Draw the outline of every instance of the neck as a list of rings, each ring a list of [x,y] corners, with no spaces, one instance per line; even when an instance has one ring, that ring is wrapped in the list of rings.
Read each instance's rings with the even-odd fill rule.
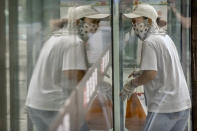
[[[153,22],[149,32],[149,34],[166,34],[165,30],[164,30],[160,28],[159,27],[156,22]]]

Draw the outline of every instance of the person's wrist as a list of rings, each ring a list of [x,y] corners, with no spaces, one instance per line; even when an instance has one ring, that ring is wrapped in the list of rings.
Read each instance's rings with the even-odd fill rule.
[[[126,84],[124,89],[127,91],[129,91],[133,90],[133,88],[131,80],[130,81],[129,80],[127,84]]]
[[[133,80],[132,78],[131,83],[131,87],[136,88],[137,86],[137,84],[134,78]]]

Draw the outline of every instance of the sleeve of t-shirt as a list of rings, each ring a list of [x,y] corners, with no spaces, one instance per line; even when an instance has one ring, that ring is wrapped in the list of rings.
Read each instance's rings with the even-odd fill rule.
[[[69,48],[69,49],[64,52],[63,59],[63,64],[62,69],[63,71],[68,70],[85,70],[87,69],[87,65],[85,55],[84,45],[82,44],[76,44],[78,45],[74,45]]]
[[[140,66],[141,70],[153,70],[157,71],[157,58],[155,48],[149,43],[144,43],[142,49],[141,65]]]

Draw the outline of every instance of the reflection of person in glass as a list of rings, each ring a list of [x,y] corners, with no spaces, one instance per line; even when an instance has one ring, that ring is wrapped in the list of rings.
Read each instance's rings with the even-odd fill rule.
[[[98,87],[97,94],[93,102],[92,103],[90,108],[86,116],[86,120],[88,124],[89,128],[94,130],[95,128],[101,130],[107,130],[112,128],[111,124],[112,122],[112,113],[111,109],[112,97],[112,93],[111,76],[110,69],[109,67],[105,73],[99,74],[100,79],[97,86]],[[109,19],[104,19],[99,23],[99,27],[97,30],[89,39],[86,44],[87,58],[88,65],[89,69],[95,64],[99,64],[100,66],[101,58],[103,53],[106,54],[106,50],[107,48],[109,52],[109,47],[111,43],[111,31]],[[100,123],[99,124],[99,125],[96,124]]]
[[[132,73],[129,77],[134,75],[134,79],[128,82],[121,91],[120,95],[123,100],[131,96],[137,86],[144,85],[145,95],[146,95],[147,107],[148,114],[146,120],[144,130],[147,131],[184,131],[190,114],[191,102],[187,84],[184,76],[178,54],[174,43],[168,35],[158,27],[157,22],[158,15],[155,9],[151,6],[147,4],[138,4],[132,13],[125,14],[126,17],[131,19],[132,25],[136,35],[143,41],[142,54],[140,70],[141,71]]]
[[[170,0],[168,1],[169,5],[169,9],[168,7],[169,11],[171,8],[176,17],[178,21],[180,21],[183,27],[186,28],[190,28],[191,26],[191,17],[186,17],[181,14],[176,8],[176,0]]]
[[[44,45],[42,49],[35,68],[30,82],[29,87],[26,103],[27,108],[29,116],[33,123],[36,127],[38,131],[46,131],[48,127],[56,116],[61,107],[63,107],[65,99],[67,99],[72,91],[84,75],[87,68],[85,58],[84,45],[83,43],[88,40],[88,33],[94,33],[97,28],[99,19],[107,17],[105,16],[107,15],[101,14],[91,6],[86,5],[86,6],[73,7],[69,8],[67,18],[59,21],[56,21],[55,24],[58,30],[54,31],[53,35],[49,39]]]
[[[87,60],[89,67],[90,67],[97,62],[106,49],[108,48],[111,43],[111,30],[109,20],[108,22],[105,18],[105,21],[101,21],[99,24],[99,26],[96,32],[91,36],[87,42],[86,46],[87,56]],[[99,90],[111,99],[112,94],[111,93],[111,85],[110,87],[107,83],[106,86],[108,87],[101,86],[104,87]],[[108,79],[111,77],[106,73],[105,75],[104,73],[104,77]]]

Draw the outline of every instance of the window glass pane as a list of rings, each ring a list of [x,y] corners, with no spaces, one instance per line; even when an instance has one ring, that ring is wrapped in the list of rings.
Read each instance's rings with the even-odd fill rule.
[[[182,110],[185,103],[185,109],[190,107],[189,95],[187,87],[191,95],[191,74],[190,70],[191,62],[190,46],[191,42],[190,38],[191,36],[190,0],[135,0],[131,1],[127,0],[113,1],[93,0],[61,0],[57,1],[51,0],[2,0],[1,3],[6,7],[1,7],[4,12],[0,17],[5,28],[1,26],[2,31],[1,35],[3,51],[1,69],[3,80],[1,91],[7,95],[2,97],[3,108],[2,114],[6,114],[6,121],[7,130],[23,131],[37,131],[38,127],[42,126],[41,131],[45,128],[51,128],[58,131],[65,130],[124,130],[143,130],[146,125],[145,121],[149,112],[157,112],[154,119],[149,120],[154,124],[156,122],[162,123],[161,119],[157,121],[158,113],[173,113]],[[154,7],[160,19],[158,24],[162,30],[166,32],[171,39],[167,43],[172,40],[173,42],[170,49],[174,49],[171,53],[175,58],[166,65],[167,71],[162,71],[162,58],[166,57],[165,61],[169,60],[167,55],[161,55],[164,48],[157,54],[153,51],[158,47],[151,48],[147,47],[151,42],[146,45],[136,35],[131,19],[126,14],[131,12],[136,6],[144,3],[149,4]],[[131,73],[139,70],[153,70],[158,72],[152,81],[149,75],[149,83],[142,84],[135,89],[135,93],[126,101],[121,100],[119,93],[127,82],[135,77],[127,78]],[[184,88],[184,92],[180,89],[183,94],[179,97],[173,87],[173,82],[177,82],[175,87]],[[191,115],[186,127],[190,131],[191,130]],[[155,92],[153,93],[145,87],[156,87],[151,89]],[[159,109],[154,111],[154,101]],[[159,79],[163,75],[170,80]],[[166,88],[162,88],[162,82],[167,84]],[[151,69],[146,66],[147,63],[153,66]],[[171,102],[171,105],[165,106],[165,103]],[[172,74],[178,70],[178,74]],[[183,80],[177,80],[180,76]],[[142,56],[149,59],[144,60]],[[155,66],[155,61],[159,62]],[[179,105],[179,107],[173,107],[175,105]],[[182,96],[186,96],[184,100]]]
[[[189,13],[190,7],[188,1],[175,1],[171,0],[167,1],[142,0],[136,1],[138,0],[130,2],[126,1],[121,1],[120,11],[122,23],[120,26],[121,51],[122,50],[120,54],[122,61],[123,85],[129,81],[133,80],[133,87],[137,85],[137,87],[134,92],[132,96],[127,99],[125,109],[125,127],[131,130],[135,128],[137,130],[143,130],[144,126],[148,129],[153,130],[154,124],[162,121],[156,121],[160,117],[160,113],[173,113],[177,111],[183,111],[189,115],[186,109],[188,109],[191,107],[190,94],[190,70],[190,55],[189,51],[190,43],[190,17]],[[165,72],[163,67],[164,63],[170,61],[171,58],[165,54],[165,49],[162,45],[163,48],[159,49],[160,41],[158,37],[159,33],[155,34],[155,37],[150,35],[157,29],[153,30],[148,24],[151,21],[142,17],[145,23],[143,24],[139,17],[141,16],[145,16],[153,20],[152,16],[149,14],[150,8],[146,13],[146,9],[145,5],[140,11],[140,5],[147,4],[151,5],[155,9],[157,14],[160,19],[157,23],[159,27],[159,31],[166,32],[170,38],[173,42],[174,47],[173,54],[170,54],[171,56],[176,55],[176,59],[171,60],[174,61],[165,66]],[[176,90],[183,93],[186,97],[183,99],[188,102],[184,105],[180,99],[172,98],[177,95],[170,96],[170,93],[176,92]],[[168,76],[173,69],[172,65],[174,65],[179,77],[175,77],[171,75],[165,78],[164,76]],[[152,79],[150,74],[146,76],[144,75],[149,71],[153,73],[154,70],[157,71],[157,75]],[[139,76],[127,77],[134,71],[137,73],[136,71],[140,71]],[[174,102],[177,104],[178,102],[180,107],[175,107],[171,106],[167,109],[166,107],[170,105]],[[185,84],[175,84],[179,79],[183,79]],[[191,131],[191,122],[189,118],[189,122],[187,128]],[[150,126],[147,126],[146,119],[152,123]],[[146,26],[150,30],[146,34]],[[131,9],[136,15],[131,14]],[[161,59],[165,58],[162,65]],[[170,78],[172,78],[166,83],[165,81]],[[134,16],[137,19],[131,20]],[[166,45],[169,46],[169,42],[166,42]],[[170,83],[172,84],[169,86],[165,86]],[[162,71],[164,71],[163,76],[161,74]],[[153,22],[149,25],[153,26]],[[156,118],[151,120],[151,117]],[[168,51],[173,49],[171,47]],[[175,60],[178,63],[174,63]],[[179,89],[176,89],[178,85]],[[187,107],[183,109],[181,107]],[[182,67],[179,66],[181,63]],[[172,81],[175,78],[176,80]],[[152,114],[149,112],[153,112]]]
[[[27,35],[26,26],[27,26],[25,18],[26,19],[25,13],[26,11],[26,1],[19,0],[18,7],[18,45],[18,51],[19,61],[18,59],[19,67],[19,87],[19,99],[18,97],[19,103],[19,129],[22,130],[27,130],[27,117],[25,108],[25,104],[27,89],[27,73],[26,75],[27,67],[27,58],[26,60],[27,54],[27,49],[26,51],[27,45]]]
[[[71,1],[47,2],[43,1],[43,6],[41,1],[32,1],[32,3],[26,4],[32,8],[29,12],[27,32],[27,55],[28,59],[27,69],[29,77],[28,82],[28,93],[26,99],[27,112],[35,128],[37,128],[41,125],[50,128],[53,124],[57,126],[61,125],[59,130],[66,128],[79,129],[83,130],[87,128],[93,130],[99,129],[100,130],[112,129],[113,118],[112,114],[112,80],[111,57],[111,41],[110,10],[110,1],[103,2],[95,1]],[[51,121],[56,119],[56,115],[58,116],[60,108],[64,113],[60,115],[61,123],[51,122]],[[39,118],[47,120],[47,124],[37,123]],[[40,10],[33,8],[35,6],[39,6]],[[35,115],[39,113],[43,114],[38,117]]]
[[[97,1],[70,1],[20,0],[18,1],[5,1],[6,7],[5,13],[6,17],[6,39],[7,44],[6,48],[7,86],[7,111],[8,109],[7,124],[8,130],[29,130],[44,130],[45,127],[48,128],[56,118],[60,109],[64,109],[66,100],[71,101],[72,107],[69,113],[77,114],[80,117],[74,121],[67,116],[63,120],[68,120],[73,124],[75,128],[79,128],[99,129],[103,130],[112,128],[113,119],[112,112],[112,86],[111,47],[110,3],[110,1],[103,2]],[[39,125],[44,128],[38,129]],[[40,122],[41,118],[45,121]],[[83,78],[82,84],[79,84]],[[76,97],[72,99],[73,95]]]

